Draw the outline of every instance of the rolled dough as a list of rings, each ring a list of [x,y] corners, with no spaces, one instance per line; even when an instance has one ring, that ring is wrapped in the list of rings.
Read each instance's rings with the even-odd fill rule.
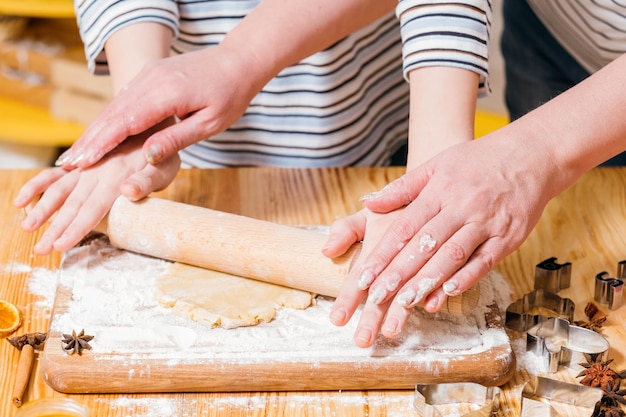
[[[179,263],[172,263],[164,273],[156,279],[156,294],[158,302],[165,306],[173,308],[175,314],[216,327],[231,328],[256,325],[261,322],[270,322],[275,316],[277,310],[283,307],[304,309],[311,305],[314,295],[310,293],[250,279]]]

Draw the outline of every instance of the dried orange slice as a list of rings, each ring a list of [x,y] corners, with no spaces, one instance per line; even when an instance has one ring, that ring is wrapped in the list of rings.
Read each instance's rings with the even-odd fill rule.
[[[21,326],[21,315],[19,309],[14,305],[4,300],[0,300],[0,337],[5,337],[12,333]]]

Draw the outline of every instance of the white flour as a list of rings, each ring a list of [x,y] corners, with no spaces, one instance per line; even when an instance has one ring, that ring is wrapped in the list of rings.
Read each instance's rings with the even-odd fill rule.
[[[245,363],[279,358],[286,361],[296,361],[304,357],[327,361],[364,360],[373,357],[393,357],[419,354],[419,359],[441,358],[443,351],[458,354],[474,354],[508,343],[505,332],[500,329],[487,329],[484,320],[485,307],[495,300],[501,305],[508,305],[510,294],[502,291],[504,281],[500,275],[493,273],[481,282],[481,304],[471,316],[460,317],[442,313],[430,314],[416,309],[400,338],[393,340],[381,337],[373,347],[367,349],[357,348],[352,339],[358,316],[343,328],[334,327],[327,319],[333,299],[318,297],[315,305],[305,310],[281,309],[274,321],[249,328],[229,329],[211,328],[174,315],[170,310],[159,305],[153,296],[154,280],[169,264],[165,261],[114,249],[103,240],[96,240],[88,246],[75,249],[66,254],[60,276],[60,285],[71,288],[72,298],[65,313],[54,315],[50,330],[65,333],[82,329],[96,337],[92,343],[94,354],[126,354],[136,361],[144,357],[165,359],[171,364],[206,359],[227,359]],[[495,280],[499,281],[497,286],[491,283]]]

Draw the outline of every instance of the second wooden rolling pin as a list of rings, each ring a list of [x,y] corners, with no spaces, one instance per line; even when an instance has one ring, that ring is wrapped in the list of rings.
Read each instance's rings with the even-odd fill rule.
[[[355,244],[345,255],[331,260],[320,253],[328,236],[322,233],[301,228],[269,222],[158,198],[146,198],[138,202],[133,202],[121,196],[115,202],[106,218],[94,229],[106,234],[115,247],[142,254],[228,273],[336,298],[354,259],[358,256],[362,244]],[[466,315],[478,304],[479,290],[476,288],[456,297],[449,297],[443,309],[453,314]]]

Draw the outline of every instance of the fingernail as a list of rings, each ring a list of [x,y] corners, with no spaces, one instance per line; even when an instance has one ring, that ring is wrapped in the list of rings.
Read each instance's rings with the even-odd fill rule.
[[[433,296],[429,301],[428,300],[427,309],[433,310],[438,308],[439,304],[439,298],[438,296]]]
[[[401,281],[401,277],[400,276],[397,272],[393,272],[386,280],[386,287],[388,291],[395,291],[398,287]]]
[[[34,252],[37,253],[47,253],[49,252],[52,245],[51,243],[45,240],[40,240],[40,241],[36,243],[33,247]]]
[[[395,182],[395,180],[383,187],[381,190],[370,193],[365,195],[360,198],[360,201],[364,201],[369,200],[376,199],[382,196],[392,188]]]
[[[407,308],[412,306],[414,302],[416,295],[416,294],[415,290],[411,288],[408,288],[401,291],[396,298],[395,301],[402,306]]]
[[[438,287],[439,283],[439,279],[435,278],[422,278],[418,283],[418,291],[415,297],[414,304],[416,304],[420,302],[429,294],[436,288]]]
[[[382,194],[382,192],[381,191],[377,191],[365,195],[359,198],[359,201],[366,201],[375,199],[379,198]]]
[[[146,159],[149,163],[153,165],[159,162],[162,158],[162,152],[163,152],[161,147],[155,144],[151,145],[150,145],[145,154]]]
[[[322,249],[322,253],[323,252],[331,248],[334,244],[334,241],[337,239],[333,236],[329,236],[329,237]]]
[[[70,165],[74,166],[76,165],[85,158],[85,155],[82,153],[72,158],[69,162]]]
[[[368,296],[367,302],[371,303],[372,304],[380,304],[385,299],[387,295],[387,291],[382,285],[378,285],[378,286],[371,288],[369,293]]]
[[[23,229],[27,230],[31,230],[34,227],[35,223],[35,219],[29,216],[23,220],[21,225]]]
[[[347,317],[347,312],[343,309],[339,309],[335,310],[332,310],[329,317],[331,322],[335,325],[339,325],[339,326],[343,325],[346,321]]]
[[[367,290],[375,279],[375,275],[372,270],[368,269],[365,269],[361,274],[358,281],[357,286],[359,290]]]
[[[442,285],[445,294],[449,296],[455,296],[460,295],[460,291],[458,291],[458,282],[455,280],[448,280]]]
[[[68,149],[58,157],[54,164],[56,166],[61,166],[68,162],[72,157],[72,150]]]
[[[365,346],[369,346],[372,342],[373,337],[372,336],[372,332],[370,329],[366,328],[361,328],[356,332],[355,337],[355,341],[357,345],[365,347]]]
[[[389,337],[397,336],[400,332],[399,327],[399,322],[396,318],[392,318],[386,320],[383,327],[383,332]]]

